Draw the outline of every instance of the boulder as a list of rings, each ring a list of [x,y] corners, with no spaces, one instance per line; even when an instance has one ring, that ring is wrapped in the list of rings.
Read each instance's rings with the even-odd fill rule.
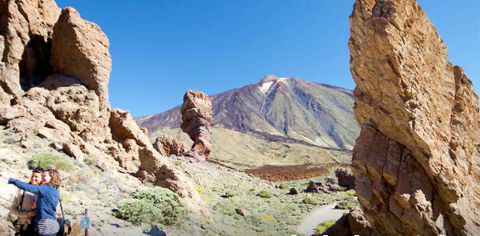
[[[212,103],[210,97],[204,93],[199,91],[188,90],[183,99],[183,103],[181,108],[182,120],[181,128],[194,142],[190,150],[184,155],[196,158],[200,160],[206,160],[211,152],[212,145],[210,128],[213,124],[212,109]]]
[[[355,178],[353,174],[348,172],[348,170],[340,168],[339,168],[335,171],[335,175],[338,181],[338,185],[347,189],[354,189],[355,185]]]
[[[352,75],[357,85],[354,92],[355,102],[355,116],[362,129],[353,151],[353,170],[355,177],[355,188],[366,217],[376,231],[386,235],[480,235],[480,202],[478,198],[480,191],[480,128],[478,98],[472,87],[472,83],[460,68],[447,61],[448,52],[445,45],[425,13],[415,0],[357,0],[350,18],[351,34],[349,45],[351,56],[350,64]]]
[[[153,145],[156,150],[161,154],[164,156],[176,155],[177,156],[184,156],[187,151],[188,151],[188,147],[185,143],[178,140],[174,138],[172,138],[166,135],[162,135],[158,137],[157,138]]]

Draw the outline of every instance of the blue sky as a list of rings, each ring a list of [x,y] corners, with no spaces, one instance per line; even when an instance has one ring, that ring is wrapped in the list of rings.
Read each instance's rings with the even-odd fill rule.
[[[181,103],[183,95],[187,89],[201,90],[211,95],[256,82],[269,73],[282,77],[295,77],[351,89],[355,87],[349,71],[349,54],[347,43],[349,36],[348,17],[351,13],[354,0],[216,0],[149,0],[129,1],[107,0],[56,0],[60,7],[73,6],[80,12],[83,18],[98,24],[110,39],[113,68],[110,81],[110,100],[113,107],[130,110],[135,117],[165,111]],[[439,1],[435,0],[418,0],[435,25],[450,51],[449,61],[463,67],[474,84],[476,91],[480,92],[480,0]]]

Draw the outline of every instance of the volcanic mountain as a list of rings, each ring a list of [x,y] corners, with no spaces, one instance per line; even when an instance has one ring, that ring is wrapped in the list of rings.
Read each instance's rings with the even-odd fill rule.
[[[340,88],[308,81],[296,78],[280,78],[270,75],[263,78],[259,82],[211,96],[212,100],[214,121],[218,127],[236,131],[269,141],[277,141],[287,143],[297,143],[341,150],[351,150],[360,130],[354,118],[353,109],[354,104],[352,91]],[[180,105],[172,109],[162,113],[137,118],[135,122],[149,130],[150,138],[154,138],[160,134],[162,129],[169,128],[178,128],[181,122]]]

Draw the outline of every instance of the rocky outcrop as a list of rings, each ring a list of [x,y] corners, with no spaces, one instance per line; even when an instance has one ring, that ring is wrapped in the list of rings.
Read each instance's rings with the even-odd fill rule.
[[[338,184],[338,179],[329,177],[324,180],[325,181],[320,182],[316,182],[310,181],[306,189],[305,188],[305,192],[322,193],[327,193],[327,194],[342,190]]]
[[[357,0],[350,18],[351,36],[349,43],[351,54],[351,71],[357,86],[354,93],[356,103],[355,116],[359,124],[363,127],[354,149],[353,160],[353,169],[356,179],[356,191],[366,216],[376,231],[384,235],[480,235],[480,199],[480,164],[480,132],[478,98],[472,88],[472,84],[460,67],[453,66],[447,59],[448,52],[442,40],[424,12],[415,0]]]
[[[21,146],[32,147],[30,140],[36,136],[49,141],[51,146],[81,161],[87,158],[94,161],[97,166],[102,169],[125,170],[129,172],[137,172],[139,178],[170,189],[176,192],[186,200],[193,212],[203,215],[209,215],[192,183],[182,171],[171,165],[154,149],[147,136],[146,132],[138,127],[128,112],[117,109],[111,110],[108,98],[108,86],[111,63],[108,39],[96,24],[83,20],[73,8],[60,9],[51,0],[27,1],[22,0],[14,1],[0,0],[0,54],[2,58],[0,65],[0,125],[21,134]]]
[[[318,235],[341,236],[352,236],[356,235],[367,236],[372,236],[376,235],[372,230],[371,225],[365,217],[363,211],[359,208],[353,208],[348,214],[344,214],[334,225]]]
[[[155,141],[153,145],[156,150],[162,155],[167,157],[171,155],[182,156],[189,150],[187,145],[185,143],[173,138],[166,135],[160,135]]]
[[[355,179],[354,175],[348,172],[348,170],[342,168],[338,168],[335,172],[335,175],[338,180],[338,185],[347,189],[354,189],[355,185]]]
[[[55,73],[64,74],[77,78],[90,90],[94,90],[102,102],[107,102],[101,106],[105,108],[108,106],[108,85],[111,68],[111,58],[109,52],[109,41],[98,25],[81,19],[80,14],[72,8],[66,7],[62,12],[53,30],[51,54],[51,64]]]
[[[183,103],[181,108],[182,120],[181,128],[194,142],[191,148],[185,155],[202,160],[206,160],[211,152],[212,145],[210,128],[213,124],[212,109],[212,104],[209,96],[202,92],[198,91],[188,90],[184,96]]]

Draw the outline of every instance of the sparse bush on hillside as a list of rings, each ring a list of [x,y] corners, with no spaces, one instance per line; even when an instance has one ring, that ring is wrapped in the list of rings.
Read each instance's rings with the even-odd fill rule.
[[[178,195],[167,189],[158,187],[142,190],[132,199],[123,200],[119,205],[117,216],[135,224],[146,223],[159,223],[165,225],[174,225],[178,223],[187,216],[188,212],[182,199]]]
[[[327,229],[331,227],[335,224],[335,221],[332,221],[329,220],[325,221],[319,224],[315,229],[318,233],[322,233],[323,232]]]
[[[29,168],[33,169],[34,168],[40,167],[45,169],[49,168],[60,169],[58,170],[68,171],[72,171],[74,167],[70,162],[70,161],[65,158],[49,153],[39,153],[34,156],[28,163]]]
[[[317,204],[317,201],[313,198],[308,197],[306,198],[302,201],[304,204],[308,204],[315,205]]]
[[[268,192],[263,190],[259,192],[257,196],[261,197],[262,198],[270,198],[273,196]]]

